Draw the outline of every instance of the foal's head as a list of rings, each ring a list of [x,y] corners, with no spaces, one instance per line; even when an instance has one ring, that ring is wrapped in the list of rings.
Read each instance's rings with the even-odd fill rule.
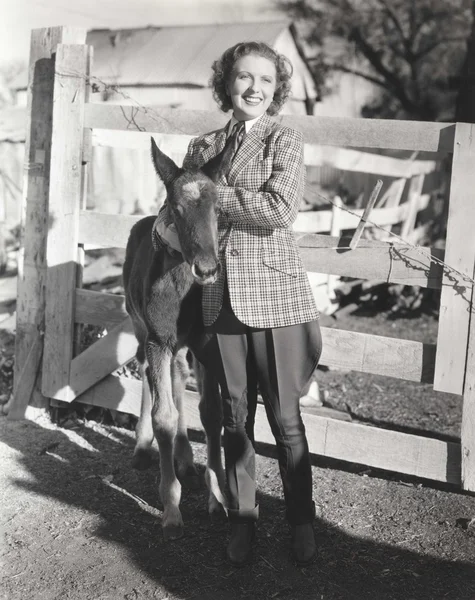
[[[218,196],[215,183],[219,175],[219,166],[215,160],[211,168],[193,172],[181,169],[167,156],[160,150],[152,137],[152,157],[156,171],[166,186],[167,194],[167,203],[172,215],[173,221],[176,227],[184,259],[189,265],[195,281],[202,285],[214,283],[217,277],[219,265],[217,254],[218,239],[217,228],[217,214]]]

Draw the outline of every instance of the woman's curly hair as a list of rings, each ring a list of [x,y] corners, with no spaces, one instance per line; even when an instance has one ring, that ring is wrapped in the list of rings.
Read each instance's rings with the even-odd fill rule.
[[[288,58],[283,55],[278,53],[272,48],[264,42],[241,42],[226,50],[220,58],[214,62],[212,66],[213,74],[210,80],[210,85],[213,91],[213,96],[222,111],[226,112],[233,108],[230,95],[227,91],[226,86],[229,81],[235,64],[237,60],[244,56],[252,54],[260,56],[269,60],[275,65],[276,71],[276,87],[273,99],[266,112],[271,116],[278,113],[286,101],[291,91],[291,86],[290,82],[293,72],[292,64]]]

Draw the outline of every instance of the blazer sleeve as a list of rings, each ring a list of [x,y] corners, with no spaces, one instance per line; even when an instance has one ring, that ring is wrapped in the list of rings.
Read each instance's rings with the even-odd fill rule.
[[[303,195],[305,182],[305,169],[303,149],[303,137],[301,133],[288,127],[283,127],[275,143],[272,174],[263,187],[263,191],[253,192],[241,187],[218,186],[221,213],[231,222],[257,225],[267,228],[289,228],[296,219]]]

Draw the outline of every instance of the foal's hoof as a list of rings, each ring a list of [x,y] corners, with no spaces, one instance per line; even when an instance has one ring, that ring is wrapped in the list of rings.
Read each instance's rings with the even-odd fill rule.
[[[179,539],[184,536],[184,529],[183,525],[176,524],[170,525],[163,526],[163,535],[165,541],[170,541],[174,540]]]
[[[152,464],[152,456],[148,451],[144,450],[137,450],[134,454],[132,461],[132,467],[137,470],[142,470],[140,471],[146,470],[150,468]]]

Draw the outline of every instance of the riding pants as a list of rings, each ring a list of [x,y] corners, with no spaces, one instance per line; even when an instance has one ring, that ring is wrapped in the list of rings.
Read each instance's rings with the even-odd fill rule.
[[[258,384],[268,419],[276,444],[285,500],[287,520],[293,525],[308,523],[314,519],[314,504],[312,498],[312,477],[308,445],[299,405],[300,395],[317,365],[322,350],[322,340],[318,321],[271,329],[256,329],[245,325],[238,320],[232,311],[226,288],[223,306],[217,320],[207,331],[199,358],[214,374],[220,383],[223,406],[223,415],[225,463],[230,504],[229,518],[234,521],[257,520],[258,508],[256,504],[255,455],[253,440],[253,428]]]

